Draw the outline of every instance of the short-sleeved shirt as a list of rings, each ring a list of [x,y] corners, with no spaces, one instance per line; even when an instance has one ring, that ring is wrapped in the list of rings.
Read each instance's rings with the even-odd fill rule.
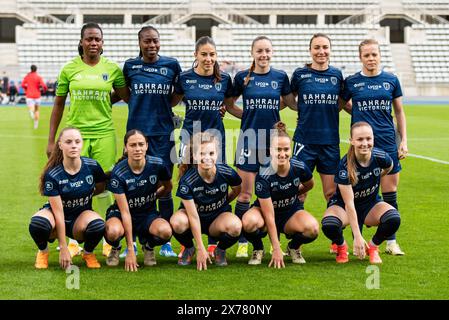
[[[186,113],[183,125],[183,129],[192,135],[194,130],[193,126],[199,124],[194,124],[194,122],[200,121],[201,129],[195,129],[196,132],[203,132],[209,129],[216,129],[224,136],[224,125],[219,111],[223,103],[225,98],[232,96],[232,81],[230,76],[226,72],[221,72],[221,81],[214,83],[215,78],[213,75],[209,76],[202,76],[196,73],[192,68],[179,75],[175,85],[175,93],[184,95],[183,101],[186,106]]]
[[[368,167],[363,167],[356,162],[356,167],[358,179],[358,183],[352,187],[354,194],[354,203],[356,207],[359,206],[368,204],[376,200],[378,196],[382,169],[387,169],[393,164],[391,157],[384,151],[377,148],[373,148],[370,163]],[[341,160],[339,164],[337,173],[333,181],[337,184],[346,185],[351,185],[347,167],[347,154]],[[339,200],[343,201],[339,188],[337,187],[335,195]]]
[[[255,206],[260,206],[259,199],[264,199],[271,198],[275,212],[281,214],[289,212],[291,207],[299,201],[298,198],[299,187],[301,183],[308,181],[313,177],[309,168],[301,161],[294,159],[290,159],[290,169],[286,177],[282,177],[277,174],[271,166],[268,166],[256,175],[255,186],[255,193],[258,198],[255,202]]]
[[[208,183],[203,180],[199,174],[197,167],[190,168],[180,179],[176,195],[182,199],[187,200],[194,200],[200,218],[202,217],[206,218],[214,215],[229,204],[228,199],[228,187],[232,187],[240,185],[242,181],[236,171],[226,164],[216,164],[216,175],[214,180],[212,183]]]
[[[243,113],[241,123],[241,130],[244,132],[249,129],[255,130],[256,137],[260,137],[259,130],[264,133],[266,138],[265,143],[266,149],[269,149],[270,131],[276,122],[280,121],[280,98],[291,93],[290,85],[288,77],[284,71],[273,68],[270,68],[270,71],[264,74],[251,73],[248,84],[245,87],[244,83],[249,71],[248,69],[237,73],[234,79],[234,91],[233,95],[237,97],[242,95],[243,103]]]
[[[92,197],[94,192],[95,184],[106,180],[104,172],[96,160],[84,157],[81,157],[81,167],[78,173],[72,175],[66,172],[63,165],[61,164],[47,171],[44,177],[44,187],[43,194],[48,197],[57,196],[61,196],[65,220],[73,220],[85,210],[92,210]]]
[[[108,184],[108,190],[116,194],[125,194],[131,215],[148,214],[156,210],[156,194],[158,187],[158,183],[161,181],[167,181],[171,179],[171,173],[160,158],[147,155],[145,159],[146,161],[145,166],[142,172],[137,174],[132,171],[128,163],[128,159],[124,159],[117,164],[112,171],[111,178]]]
[[[90,66],[82,61],[81,57],[76,57],[65,65],[59,74],[57,82],[56,96],[65,96],[70,92],[70,105],[68,114],[67,125],[75,127],[79,129],[83,137],[92,139],[99,138],[109,135],[114,129],[112,118],[112,106],[110,97],[112,88],[121,88],[126,86],[125,79],[119,66],[115,63],[106,58],[101,57],[99,62],[94,66]]]
[[[352,99],[352,113],[351,124],[361,121],[369,123],[373,129],[375,146],[380,148],[390,153],[397,151],[396,140],[396,134],[392,114],[393,104],[393,100],[402,96],[401,86],[397,77],[393,74],[383,71],[378,75],[370,77],[363,75],[359,72],[345,79],[342,98],[347,101]]]
[[[334,67],[331,66],[326,70],[321,71],[306,67],[297,68],[294,72],[291,79],[291,91],[297,94],[298,121],[293,140],[302,144],[309,144],[330,145],[339,144],[339,109],[338,100],[342,90],[343,84],[343,76],[341,71]]]
[[[175,80],[181,72],[181,68],[179,63],[176,59],[159,55],[159,59],[153,63],[145,63],[141,57],[130,59],[126,61],[123,68],[123,72],[128,86],[130,90],[130,98],[128,104],[129,111],[127,125],[127,131],[133,129],[137,129],[141,131],[147,136],[170,135],[174,129],[172,117],[173,115],[171,103],[171,97]]]

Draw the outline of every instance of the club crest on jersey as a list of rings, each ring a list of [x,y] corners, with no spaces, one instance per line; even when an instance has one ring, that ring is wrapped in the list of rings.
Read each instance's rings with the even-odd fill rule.
[[[375,168],[373,172],[375,176],[379,176],[381,172],[381,169],[379,168]]]
[[[222,84],[220,83],[215,83],[215,88],[217,91],[221,91],[222,87]]]
[[[90,185],[94,184],[93,183],[93,177],[92,175],[88,175],[87,177],[86,175],[86,182]]]
[[[119,185],[119,184],[118,180],[114,179],[112,179],[110,183],[113,188],[117,188]]]
[[[180,188],[180,193],[184,194],[188,194],[188,187],[184,185],[181,185]]]
[[[227,184],[223,184],[220,186],[220,190],[223,192],[225,192],[227,189]]]
[[[295,178],[293,182],[296,187],[299,186],[300,179],[299,178]]]
[[[386,82],[383,82],[383,85],[384,89],[388,91],[389,89],[390,91],[390,83]]]
[[[156,184],[157,178],[157,176],[155,175],[153,175],[149,177],[149,180],[151,184]]]
[[[340,170],[339,173],[339,177],[342,179],[346,179],[348,178],[348,174],[346,170]]]
[[[46,182],[45,184],[45,188],[48,192],[49,191],[53,190],[53,183],[51,182]]]
[[[278,82],[276,81],[271,81],[271,86],[274,90],[278,88]]]
[[[104,81],[107,81],[109,79],[109,75],[107,73],[103,73],[105,74],[102,74],[102,77]]]
[[[256,191],[260,192],[261,190],[262,192],[263,187],[261,183],[259,182],[257,182],[256,185]]]
[[[160,69],[160,73],[163,75],[167,75],[168,73],[167,67],[166,69],[165,67]]]
[[[336,77],[331,77],[330,80],[331,78],[331,83],[334,85],[336,85],[338,80],[337,79]]]

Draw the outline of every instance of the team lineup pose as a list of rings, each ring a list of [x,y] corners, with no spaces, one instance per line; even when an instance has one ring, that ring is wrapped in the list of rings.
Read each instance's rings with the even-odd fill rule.
[[[354,238],[354,254],[362,259],[368,254],[370,263],[382,263],[378,246],[387,240],[386,252],[393,255],[404,255],[394,237],[401,223],[397,202],[400,162],[408,153],[405,114],[402,105],[402,93],[399,78],[380,69],[380,46],[374,39],[363,40],[358,47],[363,70],[343,80],[342,71],[330,65],[331,41],[327,35],[319,33],[312,36],[308,47],[312,62],[295,70],[290,82],[286,72],[271,67],[274,46],[267,36],[256,37],[251,44],[252,65],[248,69],[238,72],[233,80],[227,73],[220,71],[215,44],[211,37],[202,37],[196,41],[193,68],[183,72],[176,58],[160,56],[160,33],[155,27],[145,26],[138,33],[140,56],[126,60],[122,72],[117,64],[103,57],[103,32],[98,24],[88,23],[82,27],[77,57],[67,63],[60,72],[51,118],[47,152],[49,159],[42,173],[40,190],[50,201],[30,219],[29,231],[38,248],[35,268],[48,268],[48,242],[59,239],[61,268],[68,268],[81,249],[76,241],[85,243],[83,257],[89,269],[101,267],[93,252],[103,236],[108,244],[102,249],[108,266],[119,266],[122,238],[126,239],[125,271],[138,271],[136,237],[142,245],[145,266],[156,266],[155,247],[161,245],[160,256],[175,256],[170,241],[172,234],[181,245],[178,265],[191,265],[196,252],[197,270],[206,270],[213,257],[217,266],[227,266],[226,250],[238,242],[237,257],[247,256],[248,241],[254,246],[249,265],[260,265],[265,255],[263,239],[268,233],[272,250],[269,267],[285,268],[280,242],[281,232],[290,240],[286,250],[294,264],[305,264],[301,246],[318,238],[319,222],[303,208],[307,193],[314,185],[312,173],[317,168],[328,207],[321,222],[323,234],[331,240],[337,263],[348,263],[348,246],[343,237],[343,228],[350,224]],[[128,103],[129,110],[122,158],[116,162],[116,139],[112,116],[112,103],[121,99]],[[226,164],[226,144],[223,114],[227,111],[242,121],[235,156],[235,170]],[[351,114],[350,149],[340,161],[339,113],[343,108]],[[173,109],[182,100],[186,107],[185,121],[181,130],[179,155],[175,153]],[[280,110],[287,106],[299,113],[293,140],[280,118]],[[179,180],[176,196],[182,200],[179,209],[173,214],[172,177],[175,162],[179,162]],[[70,100],[67,125],[55,140],[68,93]],[[363,224],[369,227],[377,226],[376,233],[368,244],[362,237]],[[92,199],[97,199],[98,212],[92,211]],[[207,250],[202,240],[203,233],[208,236]],[[236,102],[242,96],[243,108],[236,107]],[[397,122],[397,134],[392,115],[392,108]],[[254,192],[258,198],[249,206]],[[235,198],[235,215],[230,204]],[[106,213],[106,223],[101,217]]]
[[[147,154],[151,156],[160,157],[172,173],[174,164],[176,160],[175,141],[171,134],[174,130],[173,115],[171,101],[174,83],[182,70],[177,59],[158,55],[161,45],[159,32],[155,27],[147,26],[141,29],[138,34],[140,52],[138,57],[126,60],[123,71],[130,94],[128,105],[129,111],[127,125],[127,131],[137,129],[143,132],[147,138],[148,142]],[[173,213],[173,199],[170,192],[166,196],[158,199],[158,206],[162,217],[168,221]],[[161,247],[160,255],[176,257],[169,242]]]
[[[345,79],[344,91],[342,97],[345,101],[352,100],[351,123],[353,124],[359,121],[364,121],[370,124],[374,132],[375,146],[384,150],[393,160],[394,165],[390,173],[381,179],[381,190],[383,200],[398,210],[397,197],[397,190],[401,168],[400,160],[404,159],[408,154],[406,123],[405,113],[403,109],[401,87],[398,79],[395,75],[381,70],[380,65],[381,54],[379,43],[373,39],[368,39],[361,42],[359,46],[359,56],[363,66],[361,71]],[[394,255],[403,255],[404,253],[397,244],[395,234],[387,240],[386,253]],[[399,137],[397,136],[392,115],[393,110],[395,115]],[[401,141],[398,147],[397,143],[397,137]]]
[[[67,124],[80,130],[84,142],[81,155],[97,160],[105,172],[111,170],[116,160],[116,137],[112,117],[111,91],[113,88],[123,100],[128,101],[128,92],[122,71],[117,64],[101,56],[103,52],[103,33],[101,27],[94,23],[86,23],[81,30],[81,37],[78,47],[79,56],[68,62],[62,69],[58,77],[58,84],[51,116],[47,150],[47,156],[51,152],[55,144],[54,140],[63,114],[67,95],[70,94],[70,106],[67,118]],[[97,196],[94,205],[100,213],[105,213],[113,201],[110,193],[106,191]],[[72,241],[69,247],[72,256],[79,254],[80,249],[77,243]],[[103,253],[106,257],[109,253],[110,246],[105,244]]]
[[[211,262],[210,257],[204,246],[201,235],[203,233],[219,241],[214,251],[215,264],[219,266],[227,266],[226,249],[230,247],[237,242],[241,232],[242,225],[240,219],[232,213],[230,203],[237,197],[241,190],[241,179],[235,170],[223,163],[217,163],[218,155],[220,151],[218,139],[207,131],[202,133],[196,133],[191,140],[189,164],[185,163],[181,164],[179,171],[180,179],[176,195],[181,198],[182,208],[173,214],[170,222],[172,226],[174,237],[185,247],[178,261],[178,265],[190,265],[195,251],[193,242],[194,238],[197,246],[197,270],[207,270],[207,261]]]
[[[335,177],[335,181],[338,186],[337,190],[330,200],[322,222],[322,229],[324,234],[337,245],[337,254],[336,259],[337,263],[345,263],[349,260],[347,251],[348,247],[343,237],[343,228],[350,224],[354,237],[354,254],[361,259],[365,258],[365,253],[369,255],[369,259],[372,264],[382,263],[378,250],[378,246],[398,230],[400,223],[399,212],[391,205],[381,200],[379,193],[381,178],[388,174],[394,166],[394,162],[385,151],[373,147],[375,140],[371,126],[365,122],[355,122],[351,128],[350,148],[348,152],[339,163],[338,172]],[[364,224],[369,227],[377,226],[377,230],[369,244],[363,239],[361,231]]]
[[[251,46],[251,54],[253,61],[250,68],[237,73],[234,82],[234,101],[242,95],[243,103],[243,114],[240,109],[241,121],[240,134],[236,151],[235,165],[238,173],[242,180],[242,191],[238,197],[235,209],[236,215],[241,219],[250,206],[250,202],[254,191],[255,179],[261,165],[269,163],[270,137],[270,131],[275,123],[280,120],[279,112],[282,107],[282,98],[285,105],[294,106],[294,98],[291,93],[289,80],[287,75],[284,71],[275,69],[270,66],[273,50],[272,41],[267,37],[261,36],[254,39]],[[247,246],[244,234],[242,234],[237,252],[237,257],[247,257]],[[258,245],[254,250],[262,250]]]
[[[39,269],[47,269],[49,253],[47,244],[57,238],[60,248],[59,261],[61,268],[66,269],[72,264],[72,257],[67,247],[66,236],[81,242],[85,242],[82,258],[86,263],[88,268],[100,268],[100,264],[97,260],[93,251],[104,235],[105,223],[98,213],[92,210],[92,195],[104,192],[106,176],[96,160],[79,156],[83,145],[83,140],[78,129],[69,127],[62,129],[51,153],[40,179],[40,190],[41,194],[48,197],[48,201],[31,219],[29,226],[29,231],[39,250],[36,258],[35,267]]]
[[[106,233],[105,238],[112,247],[111,251],[106,261],[108,266],[115,266],[119,265],[120,242],[125,235],[128,251],[125,260],[125,270],[130,271],[137,271],[138,266],[135,253],[133,249],[133,235],[138,236],[144,253],[144,266],[156,266],[154,246],[166,244],[170,239],[172,232],[169,222],[156,210],[156,199],[167,195],[172,190],[170,169],[166,166],[161,158],[147,156],[148,143],[146,137],[140,130],[132,129],[124,137],[124,156],[114,167],[107,187],[114,195],[116,202],[108,210],[106,218]]]
[[[273,265],[275,269],[285,267],[279,240],[279,234],[283,232],[290,241],[287,247],[287,252],[293,263],[300,264],[306,263],[301,251],[300,246],[315,240],[318,235],[319,225],[317,221],[311,214],[304,210],[303,203],[299,200],[298,196],[313,188],[313,175],[303,162],[291,158],[291,139],[288,134],[284,123],[279,122],[274,125],[275,130],[271,137],[270,146],[271,160],[267,167],[262,168],[256,177],[255,187],[257,198],[252,208],[243,215],[243,228],[245,236],[255,247],[251,258],[248,263],[252,265],[261,264],[264,253],[262,239],[268,232],[273,249],[272,256],[269,266]]]

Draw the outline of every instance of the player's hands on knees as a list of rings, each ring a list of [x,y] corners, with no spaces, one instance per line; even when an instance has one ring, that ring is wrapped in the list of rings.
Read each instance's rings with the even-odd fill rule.
[[[221,118],[223,118],[225,116],[226,112],[226,108],[225,106],[221,106],[219,111],[220,113]]]
[[[273,248],[273,251],[271,260],[268,266],[269,267],[273,266],[275,269],[278,268],[285,268],[285,265],[283,259],[283,255],[282,251],[279,246],[279,248]]]
[[[204,247],[198,247],[197,258],[197,270],[199,271],[203,270],[207,270],[207,262],[212,263],[212,262],[209,255],[207,251]]]
[[[50,156],[54,148],[55,144],[56,143],[52,142],[54,143],[48,142],[46,151],[47,157],[51,157]]]
[[[138,265],[134,249],[130,250],[128,250],[125,260],[125,270],[129,272],[137,272],[138,270],[139,265]]]
[[[72,262],[71,256],[69,251],[67,247],[62,247],[60,248],[59,261],[60,265],[62,269],[66,270],[67,269],[71,266]]]
[[[366,246],[366,242],[362,236],[359,236],[354,238],[354,242],[353,246],[354,254],[360,259],[364,259],[366,255],[366,251],[365,250]]]
[[[399,147],[398,153],[398,157],[400,160],[405,159],[408,154],[408,148],[406,143],[402,142],[401,143]]]

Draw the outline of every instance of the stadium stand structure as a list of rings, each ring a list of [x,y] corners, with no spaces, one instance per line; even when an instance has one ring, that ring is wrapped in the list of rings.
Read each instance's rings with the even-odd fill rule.
[[[31,63],[37,64],[40,72],[47,79],[54,79],[62,65],[76,55],[80,26],[87,21],[98,22],[103,27],[105,42],[104,48],[105,56],[120,63],[138,54],[137,32],[142,25],[153,24],[160,30],[162,43],[161,54],[178,58],[184,70],[192,65],[195,39],[207,33],[215,38],[220,60],[227,62],[232,73],[238,68],[246,68],[251,64],[250,49],[251,42],[257,35],[266,35],[271,38],[275,47],[274,66],[286,70],[290,76],[294,69],[309,61],[308,43],[312,34],[319,32],[327,33],[332,39],[333,50],[331,64],[341,68],[346,76],[360,69],[357,46],[362,39],[375,37],[381,44],[383,66],[387,70],[397,73],[403,84],[405,93],[411,95],[449,95],[448,63],[449,59],[449,0],[325,0],[321,1],[303,0],[139,0],[133,1],[114,0],[3,0],[0,12],[0,22],[13,18],[14,22],[6,21],[16,31],[4,42],[0,37],[1,70],[8,70],[12,78],[21,78],[29,69]]]

